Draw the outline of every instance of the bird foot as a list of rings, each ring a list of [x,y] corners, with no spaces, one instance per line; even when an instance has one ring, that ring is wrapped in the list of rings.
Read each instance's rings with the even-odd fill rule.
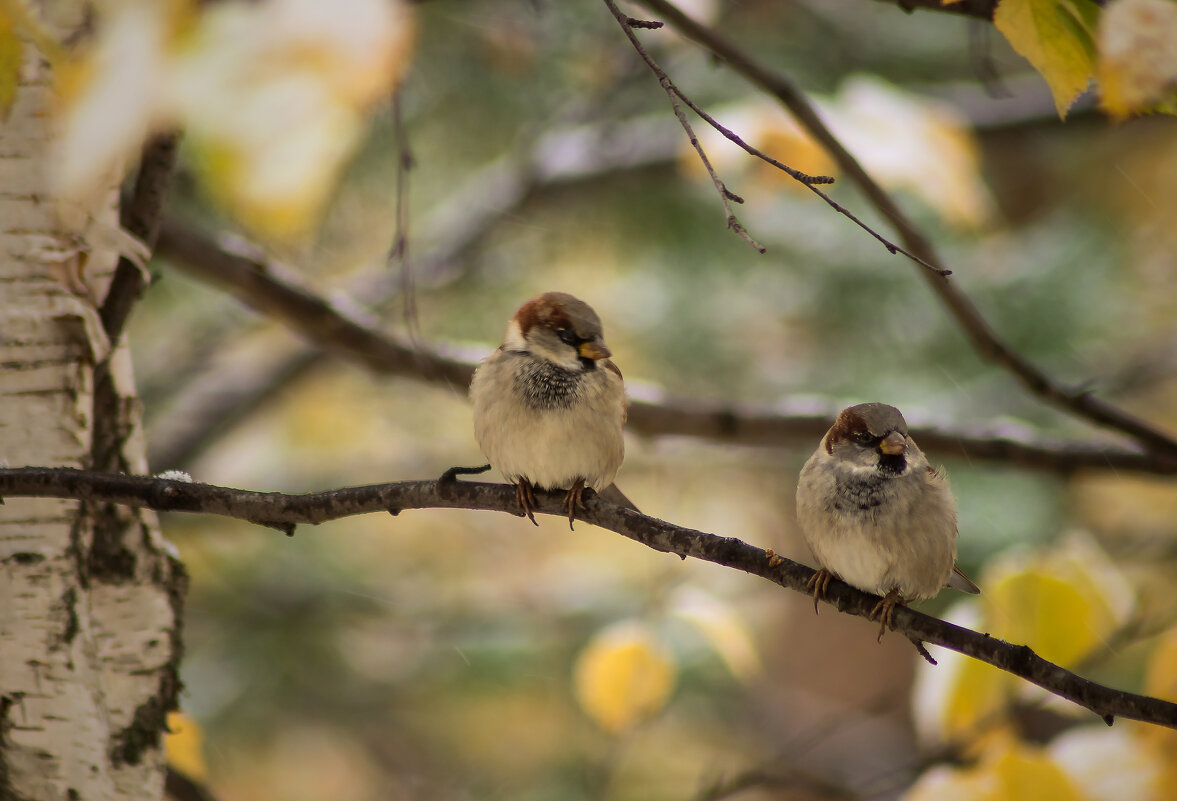
[[[819,614],[818,607],[818,601],[825,598],[830,583],[834,576],[829,570],[822,568],[811,576],[806,585],[807,590],[812,592],[814,603],[815,614]]]
[[[532,486],[528,480],[521,478],[515,486],[515,490],[516,500],[524,516],[531,520],[534,525],[539,526],[532,511],[536,505],[536,501]]]
[[[906,605],[897,588],[887,593],[873,608],[868,616],[869,620],[880,620],[880,629],[877,640],[880,642],[887,629],[894,629],[893,615],[895,606]]]
[[[578,479],[569,490],[562,504],[562,508],[566,510],[569,522],[570,530],[574,530],[573,525],[576,507],[585,508],[583,500],[583,494],[585,490],[584,479]]]

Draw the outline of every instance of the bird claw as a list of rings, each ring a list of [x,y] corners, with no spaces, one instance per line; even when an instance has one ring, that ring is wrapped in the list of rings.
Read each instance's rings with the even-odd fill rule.
[[[561,507],[567,512],[570,530],[574,530],[573,525],[575,514],[575,509],[578,507],[584,509],[583,495],[585,488],[584,479],[577,479],[573,486],[569,489]]]
[[[516,500],[522,512],[523,516],[527,517],[532,523],[538,527],[538,523],[535,518],[533,510],[536,505],[536,501],[531,483],[526,479],[520,479],[515,486],[515,490]]]
[[[880,619],[880,628],[877,640],[879,643],[888,628],[895,630],[893,616],[895,606],[906,605],[897,588],[887,593],[872,609],[868,616],[868,620]]]
[[[815,614],[819,614],[818,605],[818,601],[825,598],[830,583],[833,578],[833,574],[825,568],[821,568],[811,576],[806,585],[807,590],[812,592],[814,604]]]

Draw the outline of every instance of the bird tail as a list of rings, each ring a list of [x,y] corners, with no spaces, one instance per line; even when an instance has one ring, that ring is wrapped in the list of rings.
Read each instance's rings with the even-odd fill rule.
[[[981,590],[958,566],[954,564],[952,573],[948,581],[947,586],[969,594],[980,594]]]
[[[640,511],[632,501],[619,489],[615,483],[612,483],[600,492],[599,496],[604,500],[615,505],[621,506],[640,513]]]

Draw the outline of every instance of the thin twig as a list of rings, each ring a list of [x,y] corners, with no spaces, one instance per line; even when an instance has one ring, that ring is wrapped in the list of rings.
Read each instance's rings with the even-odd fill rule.
[[[149,249],[153,248],[157,237],[165,198],[175,166],[180,136],[174,131],[154,135],[144,146],[141,153],[139,169],[130,199],[121,209],[120,224],[131,234],[147,245]],[[142,292],[145,284],[143,267],[126,256],[121,255],[100,311],[103,326],[112,344],[117,343],[134,302]]]
[[[255,309],[280,321],[328,353],[360,364],[377,373],[411,377],[445,385],[467,386],[477,359],[443,355],[455,350],[436,343],[422,349],[349,317],[342,310],[302,288],[286,283],[260,263],[225,251],[204,234],[168,218],[161,233],[158,249],[174,266],[203,281],[218,285]],[[688,436],[734,444],[812,448],[825,432],[839,409],[816,407],[811,403],[767,409],[662,398],[630,401],[627,428],[644,436]],[[1088,469],[1177,476],[1177,458],[1103,443],[1045,440],[1027,432],[1006,427],[966,430],[914,426],[911,433],[924,449],[942,458],[955,456],[1013,464],[1019,467],[1065,473]],[[156,466],[174,467],[180,464],[154,462]]]
[[[622,122],[556,129],[533,139],[525,136],[511,151],[473,174],[430,213],[421,226],[420,240],[432,243],[431,250],[414,263],[414,284],[435,289],[460,279],[473,260],[469,257],[489,230],[550,187],[596,179],[617,170],[668,162],[674,159],[675,138],[664,134],[645,117]],[[196,338],[201,344],[177,365],[172,352],[166,381],[152,381],[150,369],[140,389],[152,429],[149,445],[153,469],[184,466],[247,416],[240,411],[255,409],[327,354],[308,344],[298,353],[252,354],[249,374],[243,377],[232,353],[222,354],[225,345],[246,335],[244,326],[223,325]],[[1115,453],[1110,463],[1099,462],[1100,446],[1083,446],[1084,454],[1060,462],[1056,444],[1047,443],[1047,462],[1037,463],[1032,450],[1027,456],[998,449],[991,458],[1008,459],[1031,469],[1070,470],[1090,465],[1091,456],[1101,468],[1139,470],[1138,454],[1128,454],[1137,466],[1121,465]],[[399,293],[399,281],[390,279],[385,259],[380,265],[349,281],[342,295],[365,299],[370,307],[383,308]],[[715,406],[709,422],[682,434],[732,441],[721,421],[733,417],[737,430],[745,430],[744,415],[761,413]],[[569,152],[562,142],[575,138],[579,157],[571,161],[551,155]],[[994,434],[979,430],[970,436],[988,450]],[[1058,119],[1047,92],[1042,104],[1043,113]],[[170,398],[184,398],[173,410],[158,414]],[[1103,387],[1123,387],[1105,377]],[[764,445],[791,444],[769,439]],[[954,440],[948,444],[952,453],[959,450]]]
[[[625,23],[632,28],[655,30],[662,28],[664,23],[657,21],[643,20],[630,17],[626,17]]]
[[[632,31],[628,17],[620,11],[613,0],[604,0],[626,36],[638,54],[656,76],[660,85],[667,94],[675,115],[711,179],[720,197],[725,213],[728,227],[742,239],[762,254],[767,250],[753,239],[735,215],[730,202],[743,203],[743,199],[730,191],[718,176],[676,98],[681,96],[667,74],[661,69],[645,49]]]
[[[725,137],[750,154],[779,169],[801,183],[810,186],[817,184],[831,184],[836,181],[832,176],[812,176],[788,166],[748,143],[732,131],[721,124],[714,118],[685,95],[677,85],[671,84],[673,92],[695,113]]]
[[[638,0],[665,20],[679,33],[701,45],[751,83],[779,100],[797,120],[826,150],[875,207],[897,230],[907,250],[899,250],[925,267],[940,263],[931,243],[907,217],[895,202],[863,168],[827,127],[803,93],[786,77],[768,69],[715,31],[695,21],[666,0]],[[999,338],[971,301],[955,284],[928,272],[923,272],[926,281],[950,312],[981,357],[1006,369],[1033,395],[1071,414],[1131,436],[1152,451],[1177,457],[1177,441],[1171,435],[1086,391],[1062,386]]]
[[[519,514],[514,488],[509,485],[449,480],[409,481],[347,488],[308,494],[261,493],[192,482],[63,468],[30,467],[0,470],[0,497],[47,497],[106,502],[162,510],[222,515],[280,529],[291,535],[299,524],[317,524],[357,514],[436,508],[483,510]],[[895,610],[894,629],[909,638],[957,651],[1024,679],[1094,712],[1110,725],[1117,716],[1177,729],[1177,704],[1096,684],[1040,657],[1030,647],[1014,645],[902,606]],[[576,518],[624,536],[657,551],[703,560],[756,575],[810,597],[807,582],[815,572],[807,566],[768,553],[735,538],[714,535],[659,520],[606,502],[593,494]],[[828,603],[844,613],[868,618],[879,599],[836,580],[829,586]],[[535,512],[565,517],[562,492],[537,491]]]
[[[836,180],[831,176],[818,175],[813,176],[791,167],[772,157],[750,144],[719,122],[686,95],[652,59],[636,37],[631,35],[628,38],[641,57],[658,78],[664,89],[676,96],[696,114],[718,132],[751,155],[777,168],[804,185],[831,184]],[[631,27],[662,28],[663,22],[634,25],[632,18],[627,18]],[[606,0],[612,11],[617,8]]]
[[[752,146],[717,121],[686,96],[652,58],[626,24],[625,18],[612,0],[603,0],[617,19],[629,41],[657,78],[669,97],[674,111],[722,198],[727,212],[729,226],[763,253],[764,249],[752,242],[732,213],[728,199],[743,203],[742,198],[732,194],[718,177],[675,98],[680,99],[717,131],[749,153],[780,169],[801,183],[821,198],[835,210],[848,218],[879,241],[891,254],[900,253],[942,278],[952,272],[934,265],[885,238],[816,186],[833,183],[834,179],[828,176],[811,176],[787,166]]]

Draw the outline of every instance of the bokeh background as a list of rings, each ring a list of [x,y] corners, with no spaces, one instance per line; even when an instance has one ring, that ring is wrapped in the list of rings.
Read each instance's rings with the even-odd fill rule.
[[[875,643],[875,627],[738,572],[653,552],[605,530],[489,513],[421,510],[299,528],[295,537],[216,517],[165,516],[164,529],[190,570],[183,706],[169,745],[173,763],[225,800],[552,799],[1016,798],[1177,798],[1177,745],[1148,727],[1104,724],[984,667],[945,655],[930,669],[899,634]],[[263,214],[251,230],[217,198],[217,170],[232,171],[199,146],[185,149],[168,214],[240,245],[249,236],[299,282],[389,330],[485,356],[519,303],[549,288],[569,291],[594,305],[633,393],[764,406],[805,401],[832,414],[844,404],[877,399],[900,407],[913,425],[1005,427],[1048,438],[1119,441],[1043,405],[974,353],[917,271],[796,184],[695,124],[720,175],[747,202],[736,213],[767,252],[761,256],[726,229],[720,204],[658,86],[601,3],[432,1],[415,6],[396,113],[384,104],[355,136],[357,146],[310,236],[273,236]],[[1177,427],[1177,123],[1169,116],[1110,123],[1085,96],[1061,122],[1044,82],[987,22],[859,0],[754,1],[690,9],[811,95],[841,138],[934,240],[953,276],[1007,342],[1065,383],[1085,386],[1172,431]],[[449,466],[480,464],[464,387],[376,377],[354,364],[308,355],[306,342],[160,258],[130,329],[154,469],[181,468],[202,482],[287,493],[438,475]],[[1177,665],[1177,489],[1170,478],[1031,470],[931,455],[946,468],[959,498],[961,563],[986,592],[967,606],[950,591],[921,607],[1021,643],[1112,686],[1175,696]],[[793,490],[810,448],[734,447],[695,438],[631,438],[619,484],[645,513],[812,561],[795,528]],[[803,171],[837,173],[776,105],[671,30],[638,33],[678,86],[741,136]],[[843,179],[830,192],[880,232],[887,228]],[[408,222],[408,259],[388,259],[399,219]]]

